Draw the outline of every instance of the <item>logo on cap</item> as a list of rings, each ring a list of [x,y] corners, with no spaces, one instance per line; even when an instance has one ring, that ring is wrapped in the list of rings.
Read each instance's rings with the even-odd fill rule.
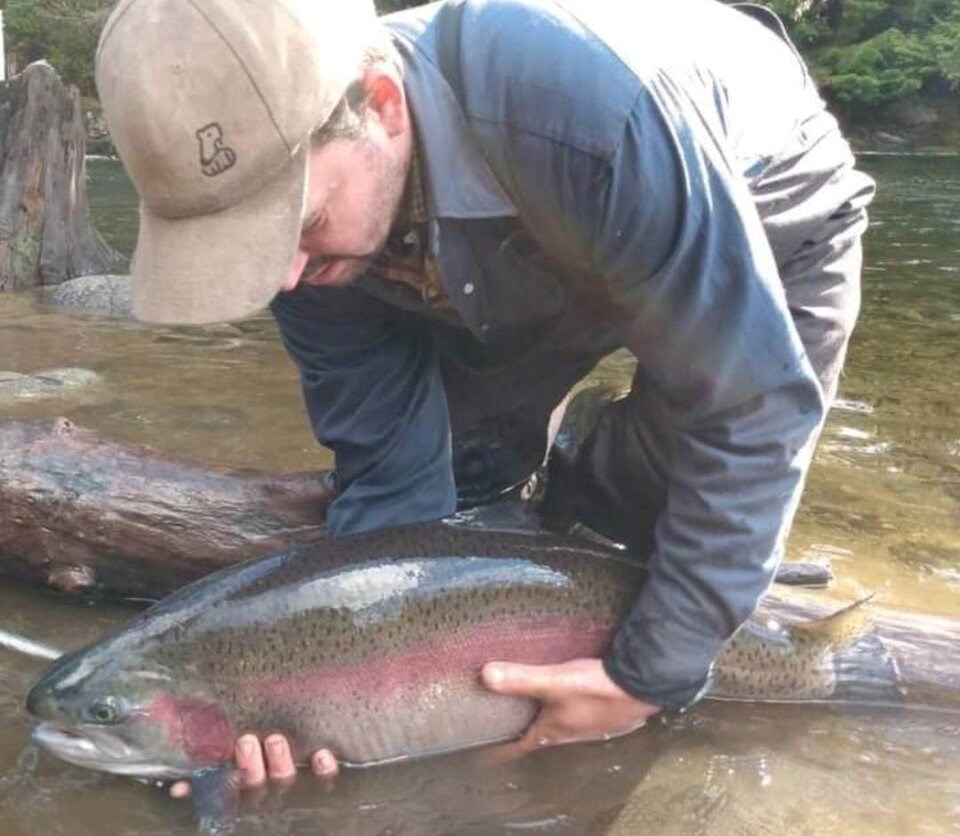
[[[236,162],[237,156],[235,151],[228,146],[224,145],[222,127],[217,123],[211,123],[197,131],[196,135],[200,143],[200,156],[201,168],[204,174],[211,177],[216,176],[231,168]]]

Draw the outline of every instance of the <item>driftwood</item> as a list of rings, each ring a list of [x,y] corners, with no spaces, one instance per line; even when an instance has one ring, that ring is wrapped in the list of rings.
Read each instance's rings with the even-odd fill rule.
[[[83,597],[103,595],[156,599],[199,577],[231,563],[317,540],[321,535],[327,505],[333,493],[327,472],[282,476],[181,463],[145,448],[106,441],[62,418],[55,421],[0,424],[0,575],[25,580]]]
[[[157,600],[195,579],[230,564],[315,541],[322,535],[326,509],[334,493],[330,472],[283,475],[228,469],[177,461],[144,447],[106,441],[62,418],[54,421],[0,423],[0,576],[19,579],[81,597],[124,597]],[[784,564],[776,580],[782,584],[825,586],[831,578],[829,567],[815,564]]]
[[[85,132],[79,93],[75,86],[65,87],[49,64],[33,63],[11,82],[0,84],[0,291],[58,283],[80,275],[116,273],[125,260],[105,243],[89,220],[85,184]]]
[[[826,702],[938,709],[960,714],[960,622],[957,618],[892,609],[872,602],[866,604],[868,621],[863,634],[849,645],[833,654],[832,663],[837,680],[836,692]],[[807,622],[835,612],[844,604],[832,598],[816,598],[775,587],[761,603],[759,614],[787,624]]]

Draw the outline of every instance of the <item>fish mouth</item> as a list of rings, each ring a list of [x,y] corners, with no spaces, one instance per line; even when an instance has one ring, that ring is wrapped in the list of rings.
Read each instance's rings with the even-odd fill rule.
[[[164,778],[173,779],[183,777],[190,773],[147,759],[144,753],[131,746],[115,735],[98,728],[69,727],[51,723],[42,723],[33,730],[32,739],[40,747],[62,760],[74,765],[120,775],[150,778]]]

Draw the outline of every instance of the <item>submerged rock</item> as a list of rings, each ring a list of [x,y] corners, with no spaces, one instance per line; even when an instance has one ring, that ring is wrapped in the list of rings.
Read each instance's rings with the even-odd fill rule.
[[[133,319],[131,290],[129,276],[123,275],[107,274],[82,276],[51,287],[44,288],[41,292],[42,303],[48,306],[73,312],[79,312],[126,319]]]

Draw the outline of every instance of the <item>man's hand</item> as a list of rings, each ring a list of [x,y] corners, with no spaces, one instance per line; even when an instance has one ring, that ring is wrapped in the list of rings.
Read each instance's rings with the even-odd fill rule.
[[[599,659],[580,659],[556,665],[529,665],[501,662],[488,663],[483,669],[481,679],[490,690],[500,694],[533,698],[541,702],[540,713],[521,738],[506,748],[511,756],[546,746],[610,738],[627,734],[643,726],[660,708],[636,699],[625,692],[608,677]],[[281,734],[268,735],[262,743],[256,736],[247,734],[238,739],[235,751],[235,762],[242,775],[242,788],[254,789],[264,786],[267,781],[279,784],[290,783],[296,776],[296,767],[289,743]],[[330,750],[317,750],[310,759],[312,771],[320,778],[332,779],[338,772],[337,761]],[[171,795],[180,798],[190,794],[189,782],[179,781],[170,788]]]
[[[529,697],[540,701],[541,708],[535,720],[516,744],[508,744],[518,754],[546,746],[610,738],[627,734],[643,726],[648,719],[660,711],[659,707],[639,700],[626,693],[608,677],[599,659],[580,659],[554,665],[528,665],[500,662],[488,663],[482,671],[482,680],[489,689],[499,694]]]
[[[241,788],[249,790],[261,788],[269,781],[280,785],[292,783],[298,773],[289,743],[285,737],[279,734],[268,735],[262,742],[255,734],[245,734],[237,740],[234,756],[236,766],[241,775]],[[338,773],[338,765],[333,753],[328,750],[318,750],[310,757],[310,766],[316,776],[323,779],[333,779]],[[170,786],[170,794],[175,798],[186,798],[190,793],[189,781],[179,781]]]

